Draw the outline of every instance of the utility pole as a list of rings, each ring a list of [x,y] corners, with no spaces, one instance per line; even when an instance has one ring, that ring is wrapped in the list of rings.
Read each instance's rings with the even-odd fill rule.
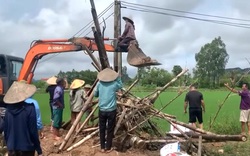
[[[114,3],[114,38],[115,38],[119,39],[118,38],[121,34],[121,4],[120,0],[115,0]],[[121,75],[122,73],[122,53],[120,52],[115,52],[114,55],[114,70],[120,73]],[[114,43],[115,47],[117,47],[117,44],[118,40],[114,40],[116,41]]]
[[[102,68],[103,69],[108,68],[106,67],[110,67],[106,51],[104,44],[103,37],[101,33],[101,31],[99,23],[98,18],[95,7],[94,0],[90,0],[91,6],[91,10],[93,18],[95,24],[95,28],[93,26],[92,29],[94,33],[95,41],[97,45],[99,53],[100,61]],[[96,28],[96,30],[94,29]]]

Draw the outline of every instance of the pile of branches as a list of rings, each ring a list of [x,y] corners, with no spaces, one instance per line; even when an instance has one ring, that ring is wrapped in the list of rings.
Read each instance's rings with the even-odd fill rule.
[[[188,124],[178,121],[175,116],[161,112],[163,110],[190,87],[187,87],[181,91],[171,100],[159,109],[157,109],[153,106],[156,100],[162,92],[166,90],[169,86],[189,70],[184,70],[163,87],[158,89],[146,96],[142,98],[133,95],[130,91],[138,81],[137,79],[127,90],[123,89],[123,93],[117,95],[118,100],[117,115],[117,121],[114,133],[115,134],[114,143],[119,151],[125,151],[131,147],[136,148],[144,149],[146,148],[152,150],[158,149],[167,143],[177,142],[181,143],[181,149],[189,153],[198,152],[198,137],[202,135],[203,142],[232,140],[235,141],[246,141],[246,136],[240,135],[218,135],[201,129],[195,128]],[[99,130],[98,123],[92,126],[87,125],[92,116],[98,108],[98,101],[92,101],[93,93],[93,88],[89,99],[85,103],[84,107],[73,124],[70,128],[64,140],[59,148],[59,152],[65,150],[70,151],[75,148],[76,148],[91,138],[96,140],[93,147],[99,146],[99,136],[98,138]],[[162,119],[173,126],[180,133],[174,134],[162,132],[161,127],[155,123],[157,119]],[[91,108],[93,110],[81,124],[80,128],[76,129],[76,125],[80,123],[81,118],[86,110]],[[180,125],[191,130],[191,132],[187,133],[183,132],[177,125]],[[202,153],[206,153],[204,149]],[[98,117],[94,118],[98,120]]]

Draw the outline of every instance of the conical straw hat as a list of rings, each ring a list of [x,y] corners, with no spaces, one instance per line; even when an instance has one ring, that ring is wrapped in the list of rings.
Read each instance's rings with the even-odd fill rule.
[[[121,18],[125,19],[123,20],[127,20],[132,24],[134,24],[134,20],[133,22],[132,16],[126,17],[125,16]]]
[[[75,79],[70,86],[70,89],[76,89],[82,87],[85,83],[85,81],[84,80],[76,79]]]
[[[56,85],[57,83],[56,84],[57,77],[53,76],[51,77],[46,81],[48,85]]]
[[[8,90],[5,96],[4,97],[3,101],[7,104],[13,104],[18,103],[25,100],[26,99],[32,96],[36,91],[36,87],[34,85],[28,84],[21,82],[14,81],[10,88]]]
[[[90,88],[93,87],[89,84],[87,84],[83,87],[86,88]]]
[[[105,69],[100,72],[99,72],[97,76],[100,81],[106,82],[110,82],[115,80],[119,75],[118,73],[113,70],[109,68],[105,68]]]

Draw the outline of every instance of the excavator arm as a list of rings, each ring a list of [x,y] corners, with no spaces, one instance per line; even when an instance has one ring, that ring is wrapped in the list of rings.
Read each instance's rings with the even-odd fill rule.
[[[47,40],[40,40],[34,41],[27,53],[22,67],[19,74],[18,81],[22,80],[26,80],[29,84],[32,81],[34,74],[35,69],[38,62],[42,57],[48,54],[71,52],[72,52],[84,50],[87,48],[92,51],[98,51],[98,48],[95,42],[94,43],[94,38],[84,37],[80,37],[76,38],[67,39]],[[135,41],[131,41],[129,48],[128,46],[128,51],[127,60],[130,65],[137,67],[142,67],[154,65],[160,65],[160,63],[155,60],[152,59],[144,54],[143,52],[139,47],[138,43]],[[115,52],[115,48],[112,45],[108,44],[104,44],[105,48],[107,52]],[[110,40],[107,38],[103,38],[103,40]]]
[[[38,62],[43,56],[50,54],[59,53],[74,52],[78,51],[85,50],[85,47],[92,51],[96,51],[98,50],[97,46],[93,40],[95,39],[91,38],[84,37],[82,38],[61,39],[55,40],[42,40],[34,41],[27,53],[24,60],[23,65],[20,71],[19,78],[18,76],[18,81],[22,80],[26,80],[29,84],[32,81],[34,74],[35,69]],[[106,51],[110,52],[114,52],[114,48],[112,45],[106,44],[105,43],[105,47]],[[109,40],[107,39],[103,38],[105,39],[103,40]]]

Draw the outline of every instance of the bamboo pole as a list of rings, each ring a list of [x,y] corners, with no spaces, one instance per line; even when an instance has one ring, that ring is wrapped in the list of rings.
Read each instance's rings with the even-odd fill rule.
[[[158,96],[154,98],[157,98],[161,92],[165,91],[165,89],[166,89],[174,82],[178,79],[184,74],[188,71],[188,69],[184,69],[184,71],[183,69],[181,73],[180,73],[174,78],[164,86],[160,89],[158,89],[146,96],[143,98],[147,98],[153,95],[156,96]]]
[[[126,95],[139,81],[139,79],[136,79],[129,87],[123,94],[122,96]]]
[[[82,132],[88,132],[93,131],[99,129],[99,127],[90,127],[92,128],[87,128],[82,130]]]
[[[78,135],[81,130],[87,123],[96,110],[97,110],[98,106],[99,105],[96,105],[89,115],[87,117],[80,127],[80,128],[76,130],[75,137],[74,138]]]
[[[152,140],[145,140],[145,143],[149,144],[150,143],[170,143],[179,142],[184,143],[188,141],[184,140],[180,140],[174,139],[169,140],[165,139],[156,139]]]
[[[114,135],[115,135],[117,131],[120,127],[122,121],[126,113],[127,109],[128,108],[123,107],[123,109],[122,114],[121,114],[117,123],[114,131]]]
[[[178,130],[191,144],[191,146],[196,152],[198,149],[197,145],[193,143],[192,139],[187,135],[179,128],[174,124],[172,123],[174,122],[172,122],[168,120],[167,120],[173,127],[174,125],[174,128]]]
[[[101,69],[101,65],[100,64],[97,60],[93,54],[94,53],[90,53],[92,52],[85,46],[87,45],[82,45],[90,57],[94,63],[94,67],[95,66],[98,68],[96,69]]]
[[[172,119],[168,117],[163,116],[161,116],[167,120],[179,125],[180,125],[194,131],[202,134],[207,134],[214,135],[216,134],[208,131],[206,131],[205,130],[198,128],[196,128],[188,124],[184,123],[180,121],[178,121],[174,119]]]
[[[198,156],[201,156],[202,154],[201,150],[202,152],[202,136],[199,136],[198,150]]]
[[[244,135],[226,135],[210,134],[197,134],[192,132],[189,132],[185,133],[185,134],[193,138],[199,138],[197,137],[202,136],[203,139],[209,141],[207,140],[214,141],[243,141],[243,142],[247,141],[247,137]],[[179,137],[183,135],[181,134],[179,134],[166,133],[166,135],[170,135],[170,134],[172,135],[179,136]]]
[[[127,103],[123,103],[119,101],[117,101],[118,106],[119,105],[128,107],[133,108],[139,109],[148,108],[152,106],[146,105],[142,106],[144,105],[140,106],[128,105]]]
[[[71,146],[66,150],[69,151],[70,151],[75,148],[79,146],[83,143],[90,139],[91,138],[99,132],[99,129],[95,131],[85,137],[81,140],[75,144]]]

